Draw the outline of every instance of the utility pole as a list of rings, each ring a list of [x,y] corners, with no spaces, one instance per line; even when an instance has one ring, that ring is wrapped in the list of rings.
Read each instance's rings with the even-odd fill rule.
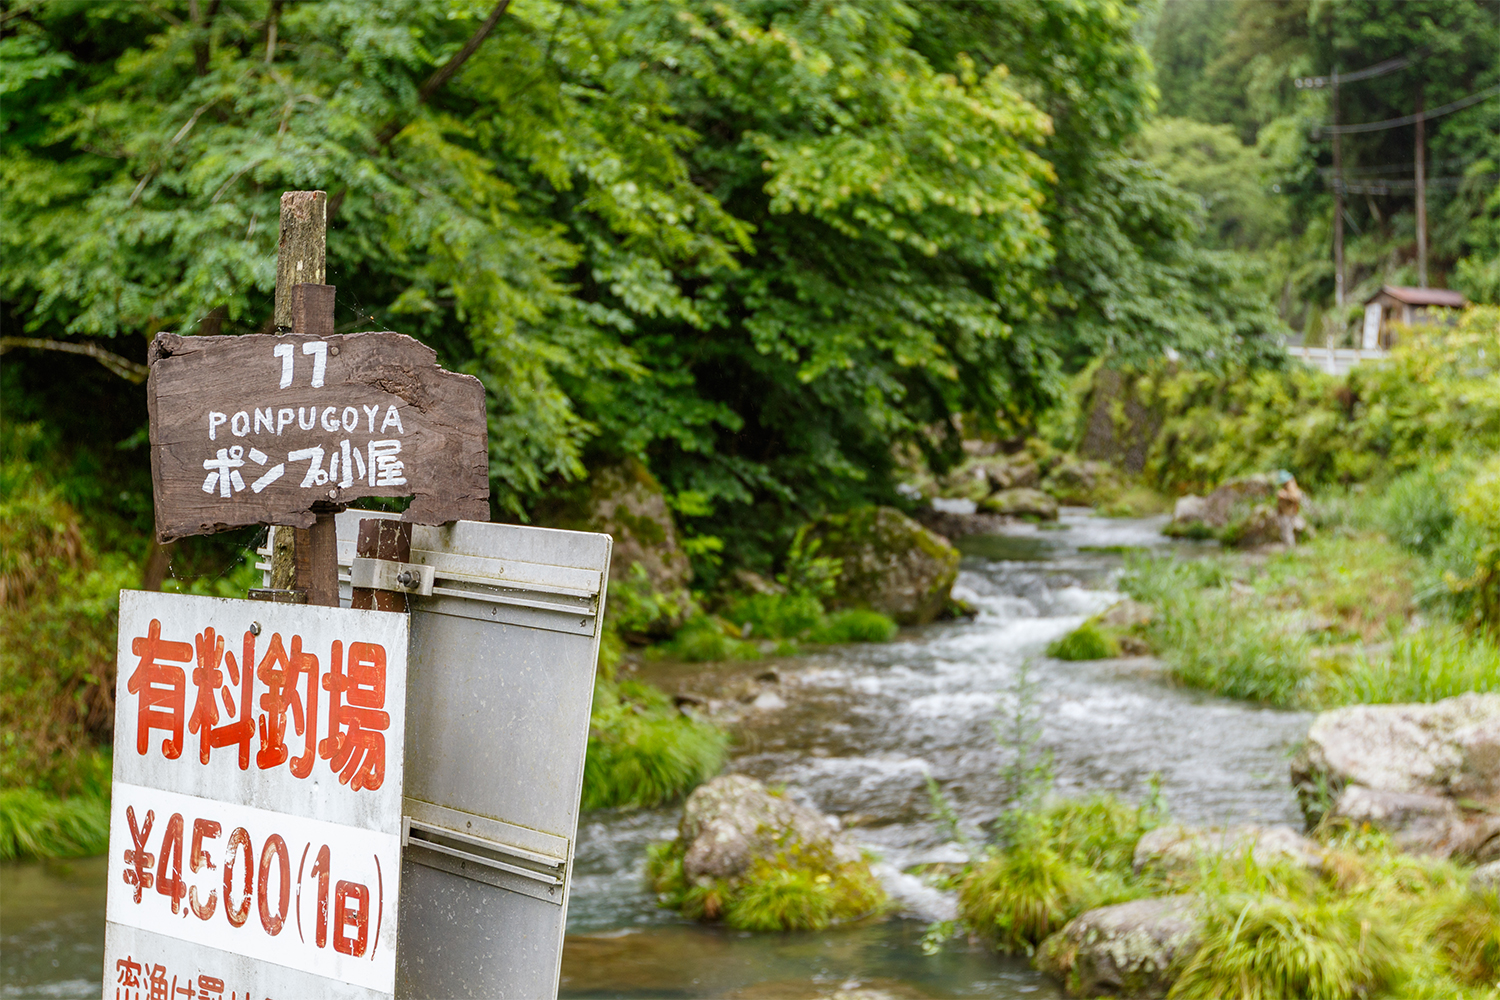
[[[1339,123],[1339,78],[1336,66],[1331,75],[1332,101],[1332,124],[1336,127],[1333,136],[1334,196],[1335,200],[1334,238],[1336,317],[1337,322],[1342,328],[1345,303],[1344,230],[1344,186],[1342,172],[1341,135],[1336,129]]]
[[[1425,97],[1423,84],[1420,80],[1417,87],[1416,110],[1418,117],[1415,123],[1415,201],[1418,281],[1420,287],[1428,287],[1427,260],[1427,220],[1425,188]]]

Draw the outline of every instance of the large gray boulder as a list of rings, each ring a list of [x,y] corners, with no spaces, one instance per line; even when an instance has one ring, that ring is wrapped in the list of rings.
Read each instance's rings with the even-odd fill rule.
[[[839,829],[835,820],[783,796],[771,793],[761,782],[744,775],[724,775],[698,787],[687,800],[678,833],[679,843],[685,846],[684,873],[689,881],[704,883],[713,879],[733,879],[748,871],[758,859],[773,859],[778,852],[796,847],[802,850],[827,851],[838,865],[862,860],[861,850]]]
[[[870,506],[823,518],[802,529],[803,545],[818,542],[818,556],[839,559],[840,571],[832,601],[833,606],[866,608],[881,612],[902,625],[924,624],[935,620],[946,609],[961,557],[944,536],[934,533],[894,508]]]
[[[1485,861],[1500,857],[1500,700],[1500,695],[1471,693],[1429,704],[1355,706],[1321,713],[1310,728],[1308,739],[1291,762],[1292,781],[1309,824],[1327,817],[1371,824],[1387,830],[1404,850]]]
[[[1198,948],[1201,927],[1191,896],[1173,896],[1140,900],[1099,908],[1081,914],[1043,942],[1034,958],[1037,969],[1061,980],[1069,997],[1162,997],[1171,988],[1173,963]]]
[[[1134,869],[1139,872],[1149,867],[1172,873],[1190,873],[1196,870],[1201,860],[1219,857],[1239,858],[1247,852],[1259,866],[1285,861],[1297,867],[1317,870],[1323,867],[1323,852],[1316,843],[1285,825],[1267,827],[1249,824],[1213,828],[1172,824],[1149,831],[1138,840],[1133,859]]]

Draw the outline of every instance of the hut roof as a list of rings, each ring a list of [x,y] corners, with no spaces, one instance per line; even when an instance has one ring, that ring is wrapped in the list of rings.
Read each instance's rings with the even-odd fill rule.
[[[1467,305],[1465,298],[1458,292],[1440,289],[1384,285],[1381,290],[1368,298],[1367,303],[1373,301],[1381,295],[1387,295],[1399,302],[1415,306],[1438,306],[1456,308],[1461,308]]]

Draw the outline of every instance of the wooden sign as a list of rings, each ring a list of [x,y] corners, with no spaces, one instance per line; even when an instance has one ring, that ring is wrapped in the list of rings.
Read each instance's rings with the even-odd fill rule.
[[[314,506],[329,511],[362,497],[413,496],[403,520],[421,524],[488,519],[488,454],[483,385],[475,378],[440,369],[433,350],[410,337],[391,331],[338,335],[157,336],[149,351],[148,406],[158,541],[261,523],[307,528],[315,522]]]
[[[130,591],[121,592],[115,741],[105,942],[106,994],[129,1000],[338,997],[377,1000],[394,996],[401,871],[402,807],[409,621],[405,615]]]

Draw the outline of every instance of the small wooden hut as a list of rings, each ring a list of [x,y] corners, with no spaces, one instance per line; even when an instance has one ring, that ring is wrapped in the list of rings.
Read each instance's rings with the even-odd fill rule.
[[[1380,290],[1366,300],[1362,342],[1361,346],[1364,350],[1389,349],[1395,341],[1394,324],[1410,326],[1438,323],[1451,323],[1456,316],[1456,311],[1465,307],[1467,303],[1461,293],[1440,289],[1384,285]]]

